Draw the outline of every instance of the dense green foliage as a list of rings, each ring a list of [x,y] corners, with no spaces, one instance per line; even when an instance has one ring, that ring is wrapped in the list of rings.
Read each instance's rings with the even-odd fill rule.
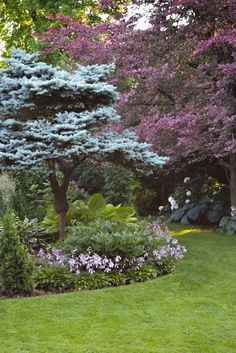
[[[44,227],[40,226],[37,220],[38,219],[33,219],[29,220],[28,218],[23,218],[22,220],[12,212],[11,215],[12,224],[14,225],[17,236],[19,236],[21,243],[29,250],[30,250],[44,246],[49,237],[46,233]],[[0,221],[0,234],[4,232],[4,216]]]
[[[104,192],[107,202],[111,203],[115,205],[121,204],[125,205],[129,205],[132,203],[134,187],[135,187],[135,183],[132,172],[128,170],[121,166],[109,165],[106,169],[104,174],[105,178]]]
[[[78,183],[78,187],[83,189],[91,195],[95,193],[98,193],[103,191],[104,185],[104,180],[103,169],[99,168],[99,166],[89,161],[84,161],[84,162],[79,165],[79,166],[75,168],[75,172],[74,172],[76,179]]]
[[[0,174],[0,217],[3,216],[4,213],[7,209],[8,208],[12,206],[14,197],[15,195],[15,181],[7,174]]]
[[[117,273],[99,273],[89,274],[83,271],[79,277],[78,277],[67,269],[60,267],[55,266],[53,267],[43,267],[37,270],[34,275],[35,288],[39,290],[51,291],[64,292],[68,290],[72,291],[77,290],[93,290],[108,287],[114,287],[128,284],[136,282],[142,282],[158,277],[158,271],[150,265],[144,264],[141,268],[137,269],[134,267],[129,270],[125,274]]]
[[[33,293],[33,283],[32,276],[33,266],[28,256],[27,251],[23,244],[21,243],[19,235],[18,235],[14,217],[10,211],[4,215],[2,219],[2,229],[0,233],[0,281],[3,291],[9,296],[17,294],[25,295]]]
[[[119,220],[126,223],[132,223],[137,220],[134,216],[135,212],[134,208],[120,205],[115,206],[111,204],[106,204],[105,200],[101,194],[93,194],[87,203],[81,200],[78,200],[70,204],[69,210],[67,214],[67,226],[73,225],[79,223],[87,224],[94,221],[99,218],[106,220],[110,220],[112,219]],[[53,207],[48,207],[47,214],[42,223],[45,228],[51,233],[58,233],[59,222],[58,217]]]
[[[43,267],[39,269],[36,270],[34,274],[34,278],[35,288],[40,290],[51,291],[56,291],[63,292],[69,290],[73,290],[78,289],[77,277],[73,274],[67,269],[63,267],[60,267],[56,266],[54,267]]]
[[[155,352],[162,353],[232,353],[236,351],[235,332],[236,328],[235,317],[236,267],[235,254],[236,238],[225,234],[209,232],[197,229],[180,226],[175,226],[177,236],[180,242],[188,248],[188,252],[175,272],[170,275],[148,282],[115,288],[108,288],[96,291],[84,291],[56,296],[47,296],[15,300],[8,300],[0,301],[0,310],[2,314],[0,318],[1,329],[0,333],[1,353],[56,353],[60,352],[67,353],[124,353],[151,353]]]
[[[26,217],[30,219],[35,218],[42,220],[46,213],[46,208],[49,203],[52,203],[52,194],[50,191],[50,186],[47,179],[45,174],[38,171],[29,172],[11,172],[10,174],[15,184],[15,188],[12,199],[12,206],[16,214],[22,219]]]
[[[69,251],[76,249],[78,253],[83,253],[90,249],[90,251],[101,255],[105,254],[107,257],[111,257],[113,258],[118,255],[130,259],[137,257],[142,256],[145,251],[150,251],[158,248],[160,244],[160,240],[154,237],[148,236],[144,234],[144,229],[134,225],[121,223],[118,221],[103,221],[97,220],[88,225],[81,225],[70,227],[68,231],[69,235],[63,242],[61,246],[64,250]]]
[[[142,187],[138,184],[137,183],[137,188],[135,198],[135,206],[137,211],[140,216],[147,216],[152,214],[156,214],[157,210],[155,209],[156,205],[156,198],[157,194],[156,194],[155,190],[150,189]]]
[[[87,225],[82,224],[68,228],[68,234],[67,238],[60,241],[54,246],[50,246],[37,252],[36,257],[37,266],[41,266],[37,269],[37,288],[64,291],[62,290],[79,288],[84,289],[97,289],[106,286],[125,284],[144,281],[155,278],[159,275],[170,273],[175,270],[177,262],[183,258],[186,249],[178,244],[172,233],[158,222],[135,225],[114,220],[108,220],[98,219]],[[71,276],[68,271],[74,275],[74,281]],[[65,269],[64,273],[61,268]]]
[[[128,280],[127,276],[123,274],[114,273],[110,274],[96,273],[92,275],[86,274],[88,273],[83,273],[78,280],[78,284],[80,289],[85,289],[90,290],[103,288],[108,287],[114,287],[127,284],[130,283]]]

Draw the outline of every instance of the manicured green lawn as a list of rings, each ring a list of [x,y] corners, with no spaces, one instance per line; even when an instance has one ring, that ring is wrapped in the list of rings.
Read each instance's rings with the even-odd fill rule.
[[[180,243],[185,245],[188,249],[186,256],[179,265],[175,273],[149,282],[116,288],[44,297],[38,297],[16,300],[6,300],[0,301],[0,353],[140,353],[236,353],[236,237],[194,229],[190,230],[174,226]]]

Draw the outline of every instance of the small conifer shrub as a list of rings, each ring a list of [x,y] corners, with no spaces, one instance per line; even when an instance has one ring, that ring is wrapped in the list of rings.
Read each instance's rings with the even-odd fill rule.
[[[23,295],[28,295],[32,294],[33,290],[33,282],[32,278],[33,270],[33,265],[28,256],[27,250],[21,242],[17,230],[15,222],[14,216],[11,211],[7,211],[4,215],[2,219],[2,229],[0,235],[0,278],[1,286],[3,290],[6,295],[11,296],[18,294]]]

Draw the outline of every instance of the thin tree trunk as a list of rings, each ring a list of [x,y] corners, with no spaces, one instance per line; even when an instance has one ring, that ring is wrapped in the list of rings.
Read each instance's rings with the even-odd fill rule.
[[[54,207],[55,211],[58,215],[59,219],[59,237],[60,239],[64,238],[65,234],[66,220],[66,215],[69,208],[67,197],[67,192],[68,188],[72,175],[72,168],[66,165],[65,161],[57,161],[60,169],[63,174],[63,179],[61,184],[58,182],[56,174],[55,162],[49,162],[50,170],[49,175],[49,179],[52,191],[54,198]]]
[[[64,238],[66,233],[65,234],[66,220],[66,212],[62,212],[58,214],[59,218],[59,239],[63,239]]]
[[[230,159],[230,188],[231,206],[231,214],[232,216],[236,216],[236,152],[235,154],[231,154]]]

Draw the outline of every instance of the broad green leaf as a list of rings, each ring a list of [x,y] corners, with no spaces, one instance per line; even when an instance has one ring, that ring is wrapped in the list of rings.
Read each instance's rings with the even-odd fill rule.
[[[102,194],[97,193],[93,195],[92,195],[88,203],[88,208],[94,212],[96,212],[94,213],[100,212],[104,210],[106,206],[106,203],[104,197],[103,198]]]

